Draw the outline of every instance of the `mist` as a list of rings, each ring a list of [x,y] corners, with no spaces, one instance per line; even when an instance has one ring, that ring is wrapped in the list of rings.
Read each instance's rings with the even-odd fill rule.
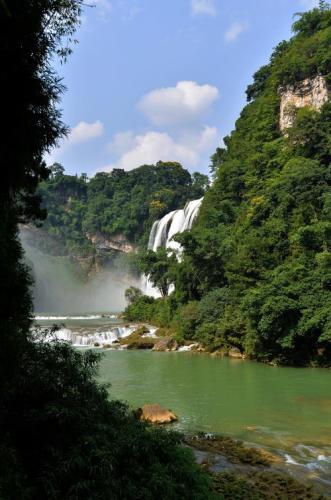
[[[126,306],[124,295],[125,289],[132,285],[136,285],[134,278],[130,278],[126,272],[108,270],[104,270],[88,281],[83,280],[77,271],[77,267],[66,257],[56,257],[45,254],[33,246],[21,235],[22,244],[25,251],[26,261],[30,268],[34,282],[32,291],[33,295],[35,312],[40,313],[44,312],[51,313],[70,313],[109,312],[119,312]]]

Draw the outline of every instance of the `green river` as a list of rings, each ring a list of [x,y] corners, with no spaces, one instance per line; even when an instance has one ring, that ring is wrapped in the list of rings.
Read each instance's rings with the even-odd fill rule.
[[[298,476],[318,478],[331,490],[331,371],[326,369],[294,368],[278,368],[248,361],[236,360],[186,352],[171,352],[161,353],[146,351],[133,351],[110,349],[102,349],[103,353],[99,375],[102,382],[111,383],[110,396],[128,402],[132,409],[147,403],[158,403],[173,410],[179,417],[178,423],[172,424],[171,428],[191,433],[199,431],[224,434],[267,448],[283,456],[290,472]],[[97,335],[97,340],[108,339],[115,326],[124,327],[114,316],[92,316],[74,318],[37,316],[38,323],[47,326],[55,322],[64,324],[58,336],[83,346],[86,335]]]
[[[110,391],[111,396],[127,401],[133,408],[148,403],[158,403],[173,410],[179,417],[179,422],[172,427],[187,432],[201,431],[224,434],[266,447],[281,454],[294,474],[313,477],[317,476],[331,483],[331,371],[321,369],[277,368],[247,361],[213,358],[209,356],[186,353],[159,353],[135,351],[108,351],[103,356],[100,373],[101,380],[112,384]]]

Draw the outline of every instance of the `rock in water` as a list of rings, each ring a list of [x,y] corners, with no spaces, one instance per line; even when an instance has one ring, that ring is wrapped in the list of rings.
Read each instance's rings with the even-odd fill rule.
[[[175,339],[171,338],[165,338],[158,340],[155,344],[153,348],[154,351],[160,351],[158,352],[165,351],[172,351],[177,350],[178,346],[178,345]]]
[[[148,404],[143,406],[137,410],[137,414],[140,420],[149,422],[155,424],[163,424],[172,422],[177,420],[177,416],[170,410],[163,408],[158,404]]]

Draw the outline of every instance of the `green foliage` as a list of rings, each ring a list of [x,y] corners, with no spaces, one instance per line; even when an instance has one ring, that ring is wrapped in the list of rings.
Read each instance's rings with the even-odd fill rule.
[[[173,270],[178,307],[171,319],[184,337],[198,340],[210,349],[237,347],[256,359],[281,363],[331,365],[330,323],[331,222],[331,110],[330,99],[319,111],[306,107],[297,111],[293,126],[283,135],[279,129],[280,94],[284,86],[321,74],[328,78],[331,68],[331,10],[325,2],[321,2],[320,7],[299,15],[293,27],[295,34],[291,40],[279,44],[270,58],[270,62],[256,73],[247,93],[250,102],[243,110],[232,134],[224,139],[225,149],[218,149],[212,158],[213,184],[206,193],[198,218],[192,230],[175,237],[185,249],[182,258]]]
[[[87,194],[87,185],[84,177],[64,175],[64,168],[59,164],[54,164],[51,168],[51,174],[50,179],[39,184],[38,192],[48,215],[43,227],[47,234],[51,239],[50,243],[46,238],[42,238],[39,245],[44,245],[43,251],[48,252],[53,252],[55,247],[52,240],[63,243],[64,251],[74,255],[85,256],[93,254],[93,245],[82,232],[82,224],[86,212]]]
[[[64,38],[68,38],[67,53],[70,49],[70,40],[81,13],[81,0],[71,0],[54,2],[49,0],[20,2],[19,0],[5,1],[0,3],[0,60],[1,64],[0,91],[3,97],[2,114],[5,125],[2,135],[0,147],[0,166],[1,170],[0,203],[1,216],[0,227],[0,328],[1,338],[0,361],[0,393],[3,394],[3,383],[15,372],[17,364],[24,349],[32,314],[32,303],[28,288],[32,282],[23,261],[22,249],[18,237],[18,223],[45,217],[45,212],[39,207],[39,198],[35,192],[38,182],[46,178],[49,172],[43,160],[44,155],[66,131],[56,104],[63,90],[61,83],[51,67],[50,62],[55,53],[65,56],[62,44]]]
[[[172,271],[177,261],[174,252],[169,253],[168,249],[162,248],[158,248],[156,252],[149,250],[145,253],[142,253],[140,257],[140,268],[143,273],[149,276],[149,278],[153,285],[155,287],[159,290],[162,296],[168,295],[169,288],[174,279]]]
[[[81,0],[52,1],[48,0],[24,2],[24,7],[20,0],[6,0],[0,4],[0,37],[2,74],[0,80],[0,92],[3,97],[2,115],[6,126],[2,137],[0,151],[0,163],[2,175],[1,190],[1,202],[6,201],[9,194],[17,199],[16,209],[21,217],[36,217],[41,215],[38,206],[38,200],[35,196],[35,190],[39,181],[47,177],[48,171],[42,157],[67,130],[61,121],[61,114],[56,106],[63,90],[61,82],[51,66],[51,60],[56,52],[62,57],[66,57],[70,50],[73,35],[81,13]],[[17,93],[18,84],[23,90]],[[65,38],[67,43],[62,45]]]
[[[299,498],[303,500],[323,500],[324,496],[313,492],[311,487],[301,484],[293,478],[284,474],[265,471],[267,472],[252,472],[247,474],[231,472],[225,472],[214,475],[214,490],[218,497],[225,500],[268,500],[296,500]]]
[[[138,421],[125,404],[115,401],[109,401],[106,388],[97,384],[95,378],[99,355],[91,351],[82,354],[67,344],[55,341],[50,343],[29,344],[15,378],[15,390],[11,388],[5,395],[6,410],[3,417],[6,433],[0,458],[1,469],[8,472],[0,475],[1,498],[12,499],[23,498],[27,500],[37,498],[60,499],[88,498],[92,499],[109,498],[109,491],[113,499],[154,499],[160,497],[166,499],[204,499],[210,497],[209,480],[194,462],[193,453],[181,446],[181,438],[178,434],[149,426]]]
[[[175,315],[177,312],[179,304],[178,300],[175,294],[172,294],[166,297],[157,299],[144,295],[140,297],[131,304],[129,304],[125,310],[124,318],[129,321],[148,322],[161,327],[167,327],[171,326],[172,331],[176,331],[176,326]]]
[[[260,68],[253,76],[254,80],[253,84],[249,85],[246,91],[247,96],[247,100],[250,101],[257,98],[258,96],[262,94],[265,89],[266,85],[271,74],[271,69],[269,65],[265,65]]]
[[[147,322],[153,319],[154,308],[156,300],[152,297],[147,296],[143,294],[141,297],[137,297],[135,301],[129,304],[125,310],[124,316],[126,320],[130,321]]]
[[[153,222],[172,210],[183,207],[188,200],[201,197],[208,186],[208,177],[199,173],[190,174],[176,162],[159,162],[155,165],[144,165],[127,172],[116,168],[110,173],[99,173],[89,180],[84,173],[80,177],[65,175],[62,165],[56,164],[52,165],[50,179],[40,184],[38,193],[49,216],[43,226],[47,234],[61,244],[69,254],[81,256],[93,255],[94,247],[89,238],[99,234],[107,238],[119,236],[132,243],[147,246],[148,236]],[[46,241],[45,251],[51,252],[53,244],[47,245]]]
[[[142,295],[142,294],[141,290],[136,287],[132,286],[125,290],[125,297],[129,304],[133,304],[132,303],[137,301]]]

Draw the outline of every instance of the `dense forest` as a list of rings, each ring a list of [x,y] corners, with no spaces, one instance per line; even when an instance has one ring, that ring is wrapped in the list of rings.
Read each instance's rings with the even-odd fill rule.
[[[144,165],[129,171],[115,169],[109,173],[101,172],[89,180],[84,173],[80,177],[65,175],[63,166],[55,164],[50,167],[51,174],[48,179],[40,183],[37,192],[42,201],[42,207],[47,210],[48,217],[43,224],[43,230],[70,255],[87,256],[93,254],[95,248],[91,240],[96,234],[106,238],[118,238],[137,247],[146,246],[152,223],[170,211],[183,207],[187,201],[203,196],[209,182],[208,176],[196,172],[191,174],[177,162],[159,162],[155,165]],[[48,253],[59,251],[53,241],[42,238],[38,241],[35,237],[34,242],[39,244]]]
[[[269,63],[256,72],[253,83],[247,89],[248,104],[243,110],[232,134],[224,139],[225,148],[218,148],[212,159],[213,184],[205,196],[194,230],[176,236],[185,251],[180,262],[160,252],[152,258],[150,252],[141,263],[153,262],[156,271],[162,267],[167,278],[175,284],[176,290],[168,297],[155,300],[149,297],[138,297],[127,309],[127,318],[153,321],[173,329],[181,340],[194,339],[212,351],[236,348],[249,357],[267,362],[303,365],[310,363],[331,366],[331,103],[329,98],[318,110],[311,106],[288,109],[292,122],[289,128],[281,131],[280,122],[281,98],[288,91],[320,77],[330,89],[331,79],[331,11],[327,3],[321,1],[319,7],[298,16],[293,25],[293,38],[280,43],[272,53]],[[161,289],[162,275],[152,269],[153,282]]]

